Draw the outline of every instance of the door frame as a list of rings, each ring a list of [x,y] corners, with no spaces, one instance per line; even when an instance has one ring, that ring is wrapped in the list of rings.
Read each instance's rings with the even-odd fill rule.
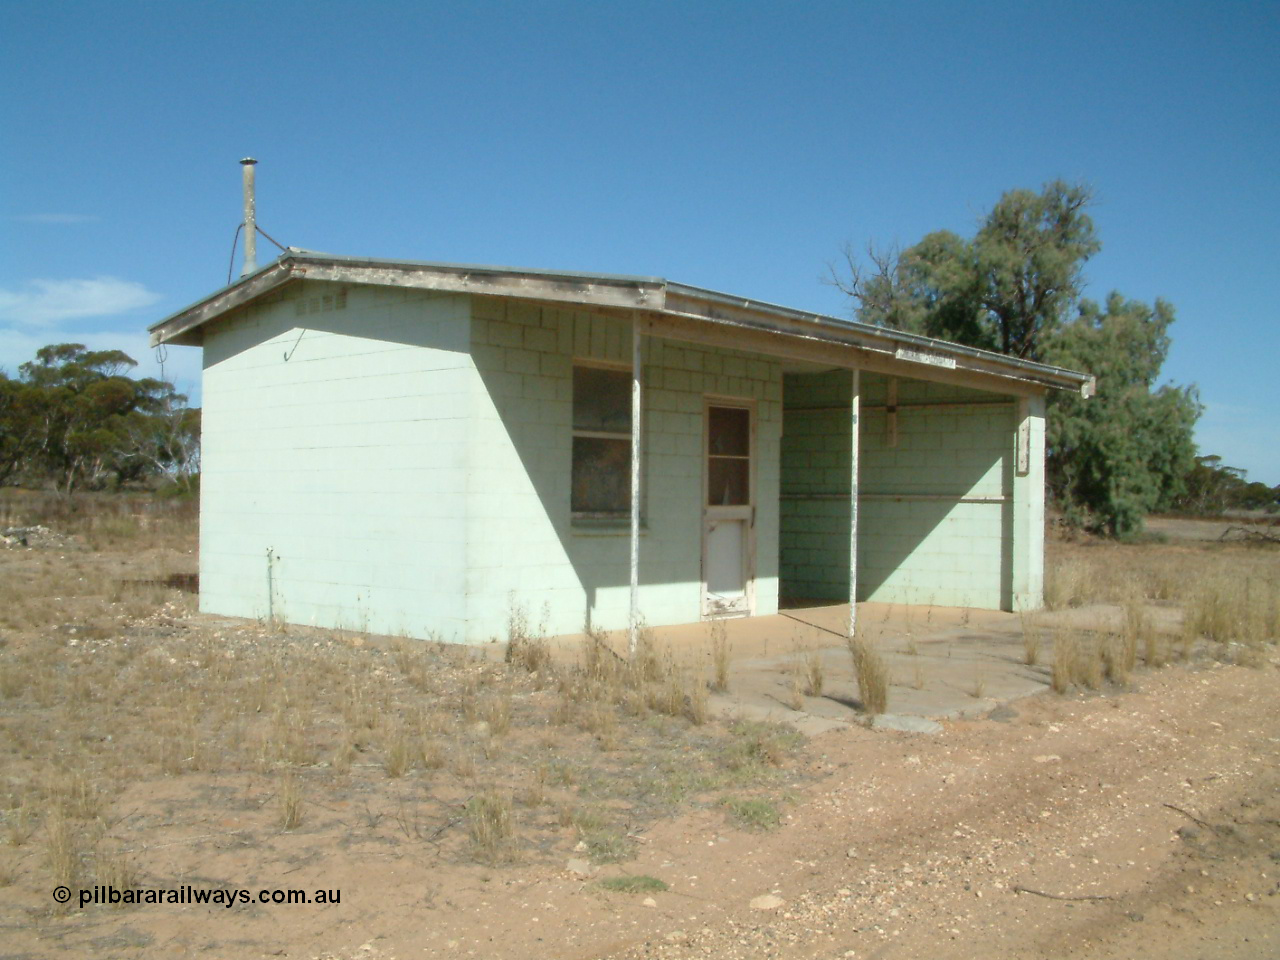
[[[756,520],[758,504],[758,404],[756,399],[704,393],[702,408],[700,510],[699,532],[701,541],[700,590],[700,618],[706,620],[754,616],[756,611]],[[710,411],[712,407],[746,409],[749,417],[748,505],[722,506],[709,506],[709,431]],[[745,609],[723,612],[712,607],[707,578],[709,523],[717,519],[745,521],[743,571]]]

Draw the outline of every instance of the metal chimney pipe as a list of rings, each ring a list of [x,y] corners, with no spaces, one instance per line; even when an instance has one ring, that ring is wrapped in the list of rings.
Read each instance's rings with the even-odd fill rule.
[[[246,157],[240,161],[243,174],[243,195],[244,217],[243,225],[244,241],[244,261],[241,277],[246,276],[256,271],[257,267],[256,254],[256,241],[255,176],[254,168],[257,163],[256,159]]]

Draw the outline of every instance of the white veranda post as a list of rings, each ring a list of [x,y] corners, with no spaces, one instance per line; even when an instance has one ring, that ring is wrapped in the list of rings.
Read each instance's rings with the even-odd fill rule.
[[[638,316],[632,315],[632,368],[630,486],[630,598],[629,621],[629,655],[633,658],[636,652],[639,624],[639,558],[641,483],[641,431],[642,385],[641,330]]]
[[[850,531],[849,615],[848,620],[849,637],[853,637],[856,632],[857,564],[858,527],[859,469],[860,371],[856,369],[852,370],[851,419]]]

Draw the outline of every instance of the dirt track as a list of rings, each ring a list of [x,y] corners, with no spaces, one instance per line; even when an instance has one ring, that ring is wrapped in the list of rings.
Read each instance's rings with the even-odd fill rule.
[[[658,829],[625,872],[660,877],[672,886],[646,906],[640,896],[605,895],[589,883],[565,877],[523,876],[482,904],[458,899],[414,915],[390,910],[359,925],[382,935],[330,956],[620,957],[937,958],[1255,958],[1280,956],[1280,715],[1275,698],[1276,666],[1259,670],[1223,667],[1171,669],[1140,678],[1140,690],[1123,696],[1067,700],[1046,696],[1018,702],[1013,718],[952,723],[938,738],[870,731],[834,732],[812,741],[812,759],[826,774],[799,799],[783,828],[769,835],[727,831],[719,814],[700,812]],[[774,909],[754,909],[750,901],[771,894],[783,902]]]
[[[724,896],[723,907],[667,900],[659,905],[668,929],[645,945],[617,952],[621,956],[934,957],[1272,957],[1280,954],[1280,720],[1273,665],[1261,671],[1222,667],[1190,672],[1171,670],[1142,678],[1139,693],[1069,702],[1043,697],[1021,702],[1009,722],[961,722],[936,739],[877,733],[832,734],[815,743],[833,770],[776,837],[734,839],[724,848],[698,852],[715,862],[666,870],[678,877],[684,869],[699,875],[697,890]],[[748,899],[773,891],[786,903],[775,911],[743,909]],[[1066,901],[1017,891],[1020,887],[1059,897],[1106,897]]]

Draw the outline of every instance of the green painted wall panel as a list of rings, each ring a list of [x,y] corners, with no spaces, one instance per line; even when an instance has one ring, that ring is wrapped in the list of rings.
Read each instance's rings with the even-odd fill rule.
[[[861,379],[858,563],[858,599],[888,602],[1005,608],[1011,607],[1012,507],[1015,405],[1011,399],[936,383],[898,379],[897,443],[891,442],[888,415],[889,383],[887,377],[864,373]],[[784,380],[780,537],[780,589],[785,597],[844,601],[848,595],[851,374],[845,370],[816,374],[788,374]],[[918,408],[910,404],[958,402],[973,405]],[[967,498],[993,498],[988,502],[961,502]]]

